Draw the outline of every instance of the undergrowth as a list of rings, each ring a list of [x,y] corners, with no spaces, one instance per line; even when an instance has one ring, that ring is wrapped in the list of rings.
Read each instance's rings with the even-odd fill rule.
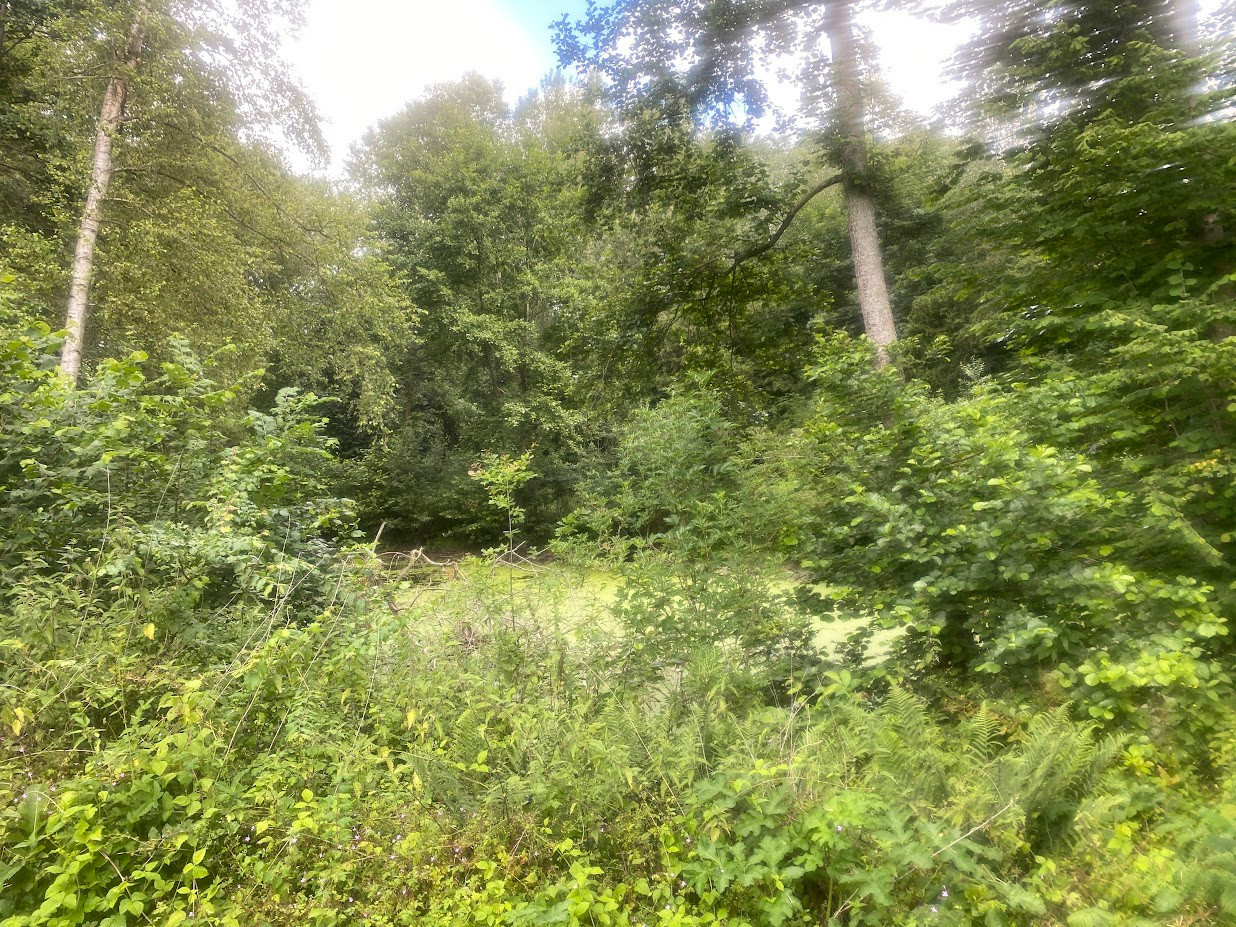
[[[1019,716],[1006,706],[963,701],[944,714],[900,688],[874,699],[842,670],[767,702],[768,679],[756,670],[735,670],[717,647],[701,647],[653,684],[614,656],[627,645],[610,633],[582,642],[544,631],[544,616],[521,609],[513,620],[501,584],[464,582],[398,614],[372,595],[376,567],[358,552],[336,600],[298,621],[273,609],[232,616],[249,628],[231,656],[202,665],[181,640],[144,634],[141,612],[109,610],[82,623],[67,609],[58,617],[75,636],[4,641],[4,782],[0,792],[0,922],[6,926],[134,923],[311,924],[1070,924],[1203,923],[1233,902],[1236,766],[1228,753],[1218,787],[1146,762],[1138,743],[1073,722],[1061,711]]]
[[[1040,693],[959,685],[929,703],[897,664],[844,666],[813,652],[801,611],[766,581],[775,557],[738,558],[725,526],[760,527],[720,491],[652,490],[655,510],[629,495],[630,511],[651,513],[632,543],[594,519],[593,531],[627,563],[609,620],[588,624],[548,571],[518,589],[503,571],[472,567],[446,582],[432,573],[394,584],[371,548],[352,545],[348,505],[323,490],[329,451],[308,397],[285,394],[272,414],[215,415],[242,393],[214,385],[190,357],[152,369],[140,356],[105,365],[96,381],[72,392],[50,372],[54,338],[38,329],[0,344],[8,381],[0,401],[6,507],[0,549],[0,927],[238,925],[811,925],[1202,925],[1236,917],[1236,732],[1218,711],[1208,715],[1206,750],[1192,756]],[[704,419],[680,404],[681,430],[685,459]],[[772,512],[796,491],[790,479],[761,500]],[[699,473],[737,479],[721,459]]]

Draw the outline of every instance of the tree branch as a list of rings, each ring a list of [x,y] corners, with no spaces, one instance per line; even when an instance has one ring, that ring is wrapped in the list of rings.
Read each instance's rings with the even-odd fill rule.
[[[321,240],[329,237],[324,229],[309,226],[281,206],[278,197],[272,195],[255,175],[244,166],[234,155],[195,132],[168,121],[157,119],[150,119],[151,123],[176,132],[192,140],[228,161],[242,176],[272,207],[279,214],[309,237]]]
[[[730,268],[732,274],[743,262],[763,254],[772,249],[788,229],[800,211],[818,194],[842,181],[843,176],[839,173],[820,182],[805,192],[791,207],[777,228],[767,240],[744,250],[736,254]]]
[[[41,176],[30,170],[6,160],[0,160],[0,169],[9,171],[32,181],[38,182],[44,180]]]

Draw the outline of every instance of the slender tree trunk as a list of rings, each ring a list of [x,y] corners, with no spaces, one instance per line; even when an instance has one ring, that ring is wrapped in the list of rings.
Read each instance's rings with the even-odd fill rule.
[[[67,332],[61,355],[60,369],[71,382],[76,383],[80,371],[96,243],[103,219],[104,206],[113,173],[112,147],[123,118],[131,73],[138,67],[142,47],[147,6],[143,3],[138,7],[133,20],[123,61],[108,83],[101,107],[93,153],[91,177],[84,206],[72,265],[65,327]]]
[[[837,108],[837,122],[841,136],[841,168],[857,293],[866,333],[875,346],[877,367],[884,367],[889,361],[888,347],[896,340],[897,335],[886,283],[881,246],[876,225],[876,213],[868,182],[868,163],[863,102],[850,4],[850,0],[828,0],[826,28],[830,43]]]

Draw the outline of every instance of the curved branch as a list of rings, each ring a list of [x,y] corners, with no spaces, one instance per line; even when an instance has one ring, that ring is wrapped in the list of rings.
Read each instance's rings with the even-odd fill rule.
[[[743,262],[763,254],[772,249],[788,229],[800,211],[818,194],[842,181],[843,175],[839,173],[820,182],[806,191],[791,207],[777,228],[768,239],[736,254],[730,268],[732,274]]]
[[[281,205],[278,197],[269,192],[253,172],[247,169],[237,157],[220,146],[213,143],[206,137],[172,122],[160,119],[150,119],[151,123],[178,133],[200,145],[228,161],[274,210],[299,229],[308,237],[322,239],[328,237],[325,229],[307,225]]]

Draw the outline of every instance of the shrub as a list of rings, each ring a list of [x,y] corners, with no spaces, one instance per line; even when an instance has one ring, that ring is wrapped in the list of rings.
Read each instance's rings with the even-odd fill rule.
[[[1223,599],[1211,583],[1177,571],[1181,563],[1205,564],[1218,555],[1163,495],[1108,485],[1112,474],[1088,455],[1037,441],[1020,424],[1020,415],[1051,412],[1039,404],[1030,386],[1012,391],[979,384],[968,398],[951,404],[935,399],[917,384],[896,385],[894,375],[861,370],[850,347],[838,340],[828,345],[814,374],[821,391],[818,405],[804,423],[801,453],[817,495],[807,563],[828,586],[829,597],[872,613],[884,624],[909,627],[902,647],[918,666],[992,675],[1015,687],[1036,687],[1045,673],[1072,690],[1089,717],[1152,728],[1164,734],[1181,725],[1196,725],[1198,738],[1229,708],[1233,690],[1226,667],[1231,651]]]
[[[11,603],[36,597],[51,584],[59,595],[80,594],[99,609],[123,601],[162,613],[167,621],[189,622],[194,615],[236,600],[271,602],[330,594],[320,578],[333,574],[337,548],[328,540],[347,537],[352,527],[349,503],[332,497],[328,487],[329,445],[313,412],[316,399],[285,389],[268,412],[237,410],[238,386],[223,387],[208,379],[205,368],[182,346],[153,373],[146,371],[144,355],[103,362],[94,377],[73,390],[54,372],[58,340],[44,325],[9,329],[0,347],[0,488],[0,600]]]

